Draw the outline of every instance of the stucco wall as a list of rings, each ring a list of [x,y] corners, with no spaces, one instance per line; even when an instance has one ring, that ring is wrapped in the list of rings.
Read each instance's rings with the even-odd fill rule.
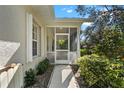
[[[33,58],[33,62],[25,62],[24,68],[25,68],[25,70],[28,70],[29,68],[35,68],[38,63],[45,58],[45,51],[44,52],[45,42],[44,41],[46,40],[44,38],[47,37],[44,35],[45,34],[45,24],[42,21],[41,17],[38,15],[38,13],[36,13],[35,11],[33,11],[33,9],[30,6],[25,6],[25,15],[28,12],[29,13],[32,14],[33,18],[38,24],[41,27],[41,57],[35,57],[35,58]],[[26,48],[27,48],[27,44],[25,46],[26,46]],[[27,61],[27,59],[26,58],[28,57],[25,58],[26,60]],[[27,43],[27,42],[26,42]],[[27,49],[26,50],[27,50]],[[27,54],[27,53],[26,53]],[[27,55],[26,55],[27,56]]]
[[[16,63],[22,63],[23,65],[23,69],[22,67],[23,73],[23,78],[24,76],[25,71],[29,69],[30,68],[34,68],[38,63],[40,61],[44,59],[46,55],[46,45],[45,41],[47,41],[43,38],[46,38],[45,33],[45,27],[40,18],[40,16],[36,15],[38,14],[34,12],[30,7],[31,6],[0,6],[0,40],[2,40],[16,42],[20,43],[20,47],[19,48],[9,61],[7,64]],[[26,13],[28,12],[33,15],[33,17],[36,21],[41,27],[41,57],[36,57],[38,58],[33,59],[33,62],[25,62],[27,61],[26,57],[27,59],[27,52],[26,54],[27,49],[27,45],[26,38],[27,40],[26,33]]]
[[[23,7],[19,6],[0,6],[0,40],[10,41],[14,42],[18,42],[20,43],[20,47],[16,53],[14,55],[9,62],[9,63],[14,62],[21,62],[21,63],[25,62],[25,38],[26,38],[25,35],[25,30],[26,26],[25,21],[25,9]]]

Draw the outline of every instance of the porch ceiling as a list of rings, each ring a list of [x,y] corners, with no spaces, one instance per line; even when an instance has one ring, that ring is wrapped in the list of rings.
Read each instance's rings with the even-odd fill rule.
[[[38,16],[41,16],[41,18],[46,24],[53,21],[55,16],[54,15],[54,10],[52,6],[53,5],[33,5],[31,6],[35,12],[38,12],[36,13],[40,15]]]

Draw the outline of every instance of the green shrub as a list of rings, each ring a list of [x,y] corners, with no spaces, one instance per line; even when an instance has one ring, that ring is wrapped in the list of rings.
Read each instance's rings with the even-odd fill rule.
[[[123,72],[124,74],[123,68],[123,64],[120,63],[122,62],[117,62],[117,60],[110,60],[104,56],[99,56],[95,54],[91,54],[93,55],[86,55],[80,58],[79,58],[78,62],[80,67],[81,73],[80,71],[81,76],[84,80],[85,85],[88,87],[124,87],[124,77]]]
[[[87,49],[83,48],[85,49],[80,49],[80,52],[81,56],[88,54],[87,53]]]
[[[46,59],[39,63],[36,69],[37,70],[37,74],[42,74],[48,69],[49,65],[49,61],[46,57]]]
[[[24,83],[25,84],[24,87],[28,87],[34,84],[36,80],[35,77],[35,73],[33,69],[29,69],[29,70],[25,72]]]
[[[102,31],[102,37],[101,41],[97,44],[96,43],[97,47],[99,53],[104,55],[110,58],[116,58],[118,56],[122,56],[123,54],[122,55],[123,52],[121,51],[124,51],[123,49],[124,43],[124,36],[123,35],[124,33],[120,30],[121,29],[116,26],[112,26],[111,28],[107,27]]]

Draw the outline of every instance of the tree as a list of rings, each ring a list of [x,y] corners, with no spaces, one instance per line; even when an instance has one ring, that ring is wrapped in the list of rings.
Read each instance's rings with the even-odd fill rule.
[[[80,70],[80,74],[83,79],[83,83],[87,86],[85,87],[124,87],[124,69],[123,71],[124,65],[124,60],[121,59],[124,58],[124,6],[109,6],[103,5],[105,6],[77,6],[76,12],[77,11],[82,17],[87,16],[93,19],[93,24],[87,28],[84,34],[85,36],[86,51],[83,50],[82,53],[83,57],[80,57],[78,62],[79,64]],[[104,10],[101,9],[104,8]],[[87,51],[88,49],[88,53]]]
[[[93,47],[100,49],[102,49],[98,52],[107,52],[107,53],[103,53],[105,54],[109,53],[108,52],[107,50],[109,50],[112,54],[112,51],[118,50],[117,46],[124,46],[124,45],[121,44],[123,43],[117,43],[123,41],[124,39],[124,6],[113,5],[105,6],[107,5],[97,6],[85,6],[79,5],[76,10],[79,15],[83,16],[81,17],[86,17],[86,16],[91,19],[93,20],[93,24],[91,26],[87,27],[87,28],[84,33],[85,37],[85,43],[88,47],[89,49],[91,45]],[[120,38],[120,36],[116,37],[116,31],[118,32],[122,32],[121,34],[121,40]],[[110,45],[111,46],[113,45],[117,45],[116,48],[112,48],[112,47],[110,49]],[[109,40],[106,40],[106,37],[112,37],[107,39]],[[111,30],[107,29],[105,28],[112,28]],[[115,42],[118,40],[119,40],[121,41]],[[107,44],[108,45],[105,45],[103,44]],[[109,42],[112,41],[111,43]],[[113,28],[114,26],[114,30]],[[108,44],[107,43],[108,41]],[[112,49],[114,50],[111,50]]]
[[[124,44],[122,43],[124,39],[123,38],[123,34],[120,29],[114,26],[110,27],[107,27],[102,30],[102,38],[99,43],[98,45],[97,43],[97,49],[98,53],[106,56],[110,58],[115,58],[123,56],[122,51],[123,53],[124,49],[123,51]]]

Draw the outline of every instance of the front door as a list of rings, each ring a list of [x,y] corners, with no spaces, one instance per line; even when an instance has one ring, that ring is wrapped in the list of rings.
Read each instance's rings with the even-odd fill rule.
[[[69,64],[69,33],[62,33],[64,34],[60,33],[56,33],[55,36],[55,63],[58,64]]]

